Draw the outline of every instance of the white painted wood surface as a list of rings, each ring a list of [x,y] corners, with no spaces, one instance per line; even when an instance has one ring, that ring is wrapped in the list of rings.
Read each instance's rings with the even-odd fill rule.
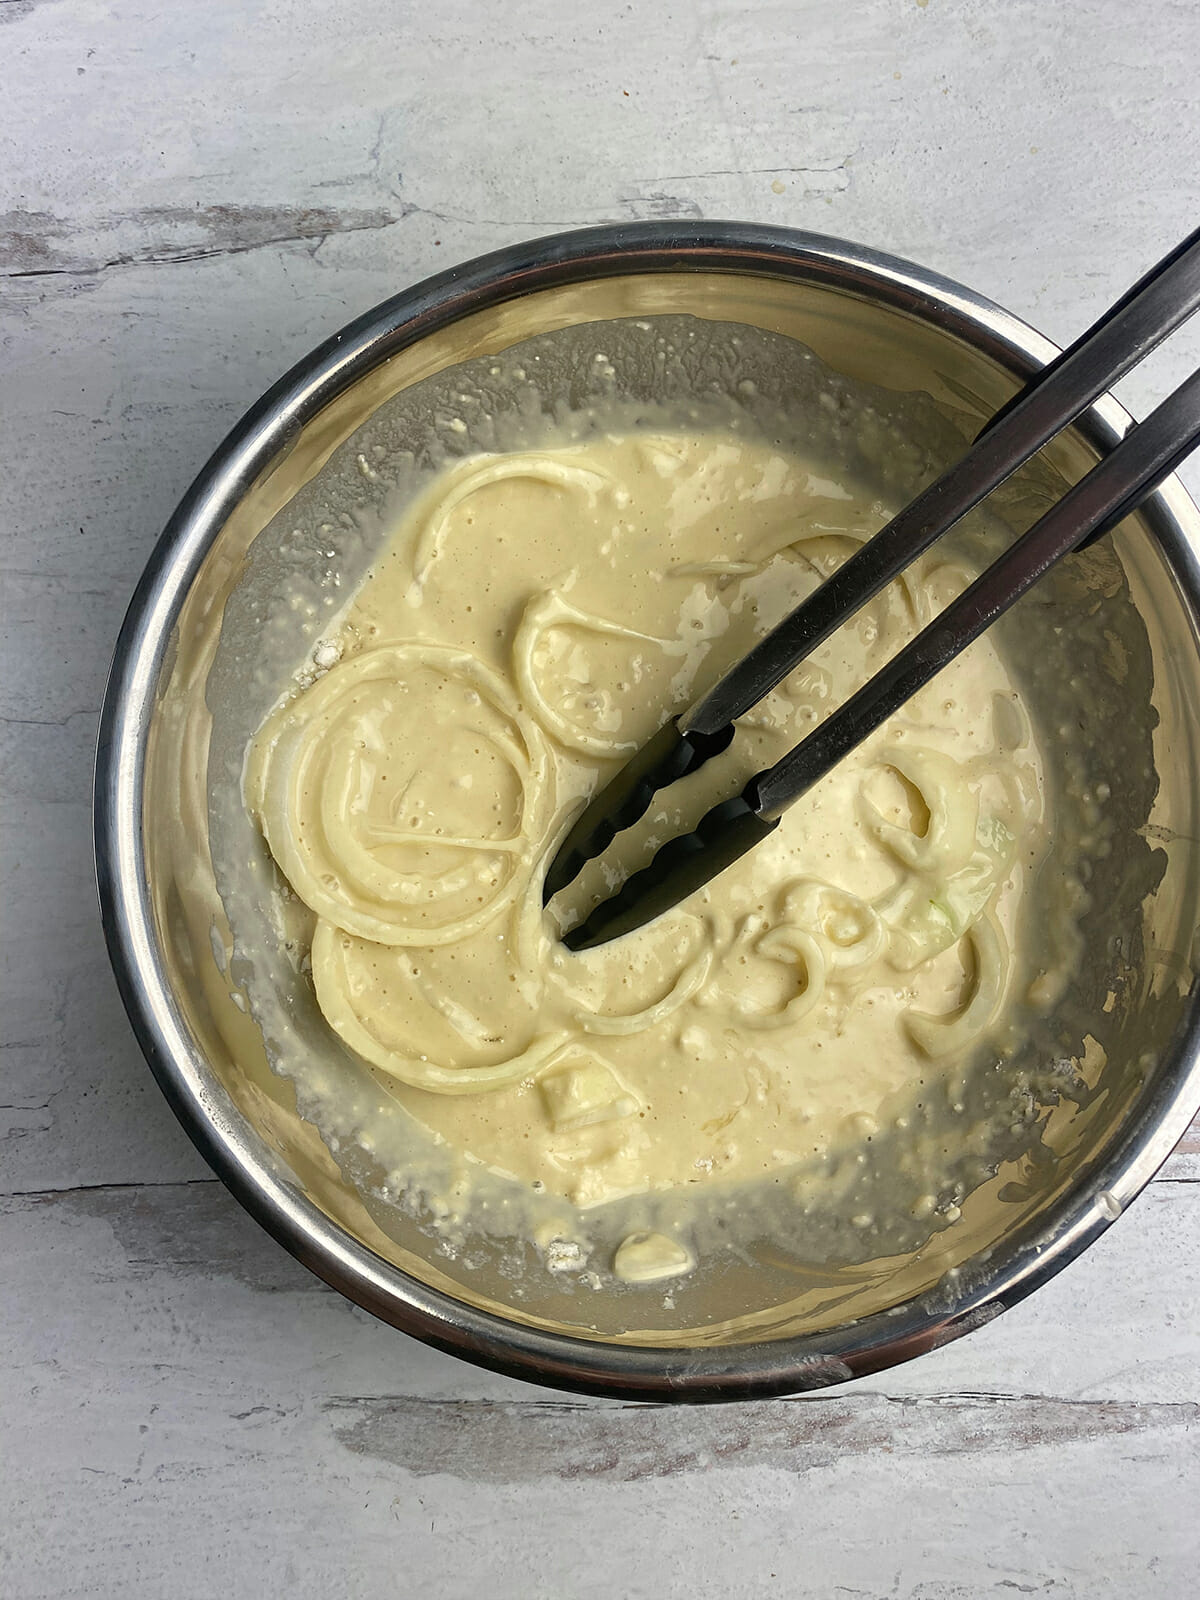
[[[911,256],[987,291],[1062,340],[1075,333],[1200,214],[1200,14],[1193,0],[793,0],[642,0],[641,4],[237,0],[154,7],[145,0],[0,0],[0,561],[2,565],[0,1011],[0,1591],[5,1600],[293,1595],[546,1597],[783,1596],[1192,1596],[1200,1564],[1200,1139],[1193,1134],[1139,1204],[1079,1263],[1002,1321],[901,1371],[815,1399],[715,1411],[654,1411],[554,1397],[472,1370],[392,1333],[321,1287],[250,1223],[196,1158],[149,1079],[120,1010],[102,950],[91,883],[88,788],[96,712],[118,619],[158,529],[213,444],[273,377],[346,319],[427,272],[513,239],[605,218],[739,215],[842,234]],[[1126,389],[1138,410],[1200,358],[1195,330]]]

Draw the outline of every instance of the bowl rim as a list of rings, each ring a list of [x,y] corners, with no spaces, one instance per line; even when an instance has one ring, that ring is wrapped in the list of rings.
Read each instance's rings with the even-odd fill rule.
[[[1059,347],[988,298],[900,258],[836,238],[753,223],[649,221],[586,228],[517,243],[440,272],[374,307],[328,339],[288,371],[245,413],[203,467],[165,526],[136,589],[118,636],[101,712],[94,781],[94,848],[102,924],[121,999],[154,1076],[193,1143],[240,1203],[280,1244],[327,1283],[374,1315],[442,1350],[525,1381],[619,1399],[708,1401],[796,1393],[882,1370],[979,1327],[1047,1281],[1102,1233],[1155,1174],[1200,1106],[1200,988],[1194,985],[1157,1091],[1137,1110],[1101,1165],[1076,1179],[1049,1221],[1021,1235],[952,1291],[940,1290],[818,1335],[704,1348],[612,1343],[544,1330],[477,1308],[397,1268],[358,1241],[304,1196],[217,1079],[176,1006],[158,949],[142,842],[144,773],[155,694],[179,612],[201,563],[233,508],[320,410],[382,361],[463,317],[532,292],[605,277],[668,272],[713,272],[796,281],[880,302],[957,337],[1023,377],[1056,356]],[[1195,624],[1200,607],[1200,512],[1174,476],[1143,507]],[[1132,420],[1115,400],[1105,396],[1075,426],[1101,452],[1112,448]]]

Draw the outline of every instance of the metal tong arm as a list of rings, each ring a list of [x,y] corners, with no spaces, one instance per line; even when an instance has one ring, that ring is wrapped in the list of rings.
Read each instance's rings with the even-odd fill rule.
[[[752,707],[823,641],[1200,307],[1200,228],[1148,272],[1078,340],[1043,369],[990,422],[963,457],[923,491],[768,634],[688,712],[670,722],[588,804],[569,831],[547,873],[543,889],[546,901],[573,880],[588,860],[603,852],[616,834],[639,820],[657,791],[694,770],[732,741],[734,720]]]

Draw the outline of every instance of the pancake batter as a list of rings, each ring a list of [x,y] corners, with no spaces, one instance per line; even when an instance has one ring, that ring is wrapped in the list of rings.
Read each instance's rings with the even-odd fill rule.
[[[992,641],[982,639],[786,814],[773,836],[674,912],[622,941],[574,956],[557,941],[559,908],[542,913],[541,878],[562,832],[587,797],[670,715],[683,709],[891,515],[865,486],[829,479],[800,457],[729,435],[633,432],[535,452],[472,456],[444,475],[405,519],[318,655],[319,677],[287,695],[263,727],[247,759],[246,798],[290,887],[309,910],[313,986],[329,1026],[424,1127],[471,1162],[584,1208],[628,1194],[779,1175],[842,1144],[868,1141],[885,1104],[962,1070],[979,1042],[1002,1035],[1025,889],[1047,841],[1042,757]],[[742,720],[731,750],[657,801],[622,847],[627,868],[797,742],[968,580],[934,554],[868,606]],[[676,1243],[632,1236],[618,1253],[617,1273],[642,1282],[691,1265]],[[611,886],[611,868],[593,863],[566,916]]]

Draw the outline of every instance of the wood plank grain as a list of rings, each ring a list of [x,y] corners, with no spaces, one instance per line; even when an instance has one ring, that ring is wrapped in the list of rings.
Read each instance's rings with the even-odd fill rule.
[[[54,1434],[9,1470],[22,1493],[6,1511],[0,1579],[19,1600],[157,1600],[174,1593],[196,1600],[254,1594],[408,1595],[418,1589],[441,1600],[600,1600],[706,1596],[729,1600],[776,1594],[826,1600],[839,1594],[905,1600],[1004,1600],[1016,1593],[1113,1600],[1151,1593],[1186,1600],[1198,1551],[1195,1524],[1180,1512],[1199,1485],[1182,1430],[1150,1423],[1134,1433],[1019,1450],[938,1455],[921,1450],[925,1417],[909,1409],[911,1451],[837,1454],[805,1470],[787,1464],[705,1469],[629,1482],[546,1476],[536,1483],[490,1484],[445,1475],[415,1476],[390,1463],[345,1453],[306,1410],[215,1419],[176,1389],[169,1398],[79,1417],[86,1453],[80,1464],[63,1458]],[[105,1447],[93,1449],[96,1424],[108,1428]],[[554,1460],[558,1442],[542,1438],[544,1454]]]
[[[0,1204],[0,1395],[0,1592],[24,1600],[332,1592],[368,1596],[412,1592],[474,1598],[482,1577],[499,1600],[787,1595],[1001,1600],[1016,1591],[1128,1600],[1154,1563],[1155,1593],[1184,1600],[1200,1547],[1192,1506],[1200,1489],[1195,1374],[1200,1357],[1200,1185],[1159,1185],[1072,1269],[998,1322],[901,1370],[812,1399],[696,1411],[625,1406],[555,1396],[475,1370],[424,1348],[349,1307],[267,1240],[214,1181],[191,1185],[82,1191]]]
[[[403,218],[400,209],[338,209],[327,205],[283,206],[216,204],[201,207],[161,206],[94,218],[82,225],[46,211],[13,210],[0,215],[0,276],[14,279],[92,275],[134,265],[189,262],[273,246],[304,244],[317,248],[334,234],[391,227]]]
[[[377,1459],[420,1476],[448,1475],[471,1483],[542,1483],[547,1478],[628,1483],[694,1472],[768,1466],[801,1476],[883,1452],[894,1458],[1001,1454],[1111,1440],[1145,1432],[1187,1431],[1200,1421],[1200,1402],[1146,1403],[1064,1400],[1041,1396],[937,1395],[900,1399],[866,1395],[825,1400],[817,1397],[707,1409],[699,1414],[679,1408],[515,1402],[334,1397],[324,1403],[337,1440],[355,1454]]]

